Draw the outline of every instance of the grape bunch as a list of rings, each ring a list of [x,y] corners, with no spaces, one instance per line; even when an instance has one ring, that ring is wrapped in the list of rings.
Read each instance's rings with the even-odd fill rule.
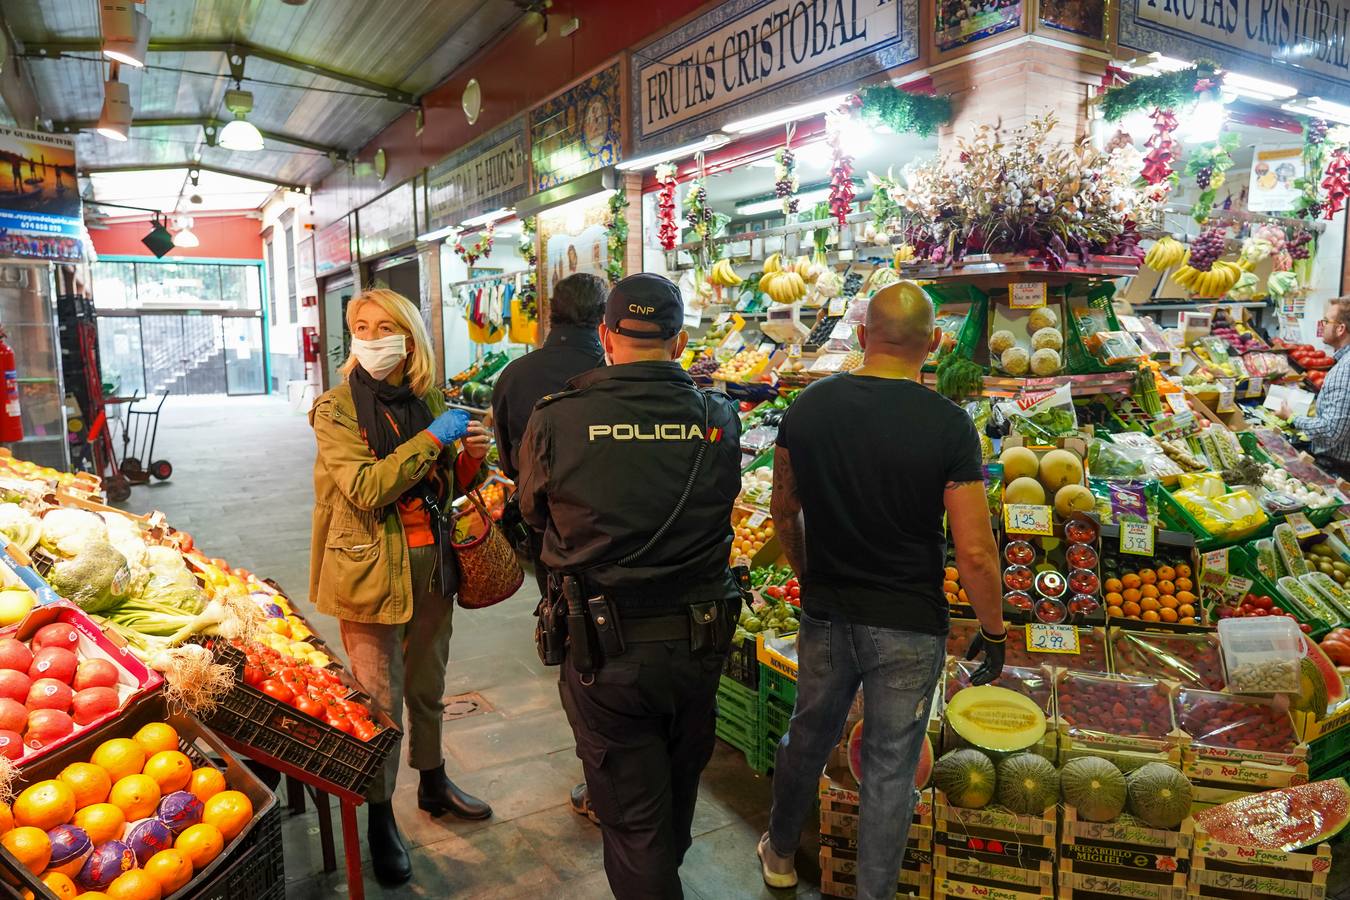
[[[692,197],[686,201],[688,206],[687,215],[687,220],[690,228],[696,228],[701,224],[711,224],[713,220],[713,213],[707,204],[707,191],[701,183],[694,192]]]
[[[1213,173],[1213,166],[1204,166],[1197,171],[1195,176],[1197,185],[1202,191],[1209,189]]]
[[[843,293],[844,296],[851,296],[855,295],[861,290],[864,279],[861,273],[855,272],[849,272],[845,278]]]
[[[1327,121],[1320,119],[1313,119],[1308,122],[1306,129],[1306,140],[1308,144],[1317,145],[1325,141],[1329,127]]]
[[[793,174],[795,162],[794,155],[790,149],[785,147],[780,152],[778,162],[778,170],[780,174],[774,185],[775,197],[785,201],[784,212],[794,214],[798,212],[799,200],[793,195],[796,186]]]
[[[1190,242],[1189,266],[1201,272],[1207,272],[1222,255],[1225,248],[1225,229],[1221,227],[1207,228],[1198,236]]]
[[[1290,239],[1288,243],[1288,251],[1291,258],[1296,260],[1309,258],[1311,254],[1312,233],[1305,230],[1298,230]]]

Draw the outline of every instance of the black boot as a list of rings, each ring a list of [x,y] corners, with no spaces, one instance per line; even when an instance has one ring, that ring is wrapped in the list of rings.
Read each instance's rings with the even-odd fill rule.
[[[436,817],[449,812],[462,819],[475,820],[488,819],[492,814],[492,810],[487,803],[460,790],[447,776],[443,765],[435,769],[420,771],[420,781],[418,791],[418,807]]]
[[[368,842],[371,850],[372,866],[376,879],[381,885],[390,887],[406,883],[412,877],[412,868],[409,855],[398,831],[392,808],[392,802],[387,801],[382,803],[370,803],[368,810]]]

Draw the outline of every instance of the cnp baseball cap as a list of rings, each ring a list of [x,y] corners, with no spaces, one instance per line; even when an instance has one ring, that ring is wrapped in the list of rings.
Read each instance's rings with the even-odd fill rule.
[[[680,333],[683,328],[684,304],[678,287],[665,277],[650,273],[638,273],[622,279],[611,290],[607,299],[604,324],[611,331],[628,337],[669,339]],[[621,322],[646,322],[647,327],[622,327]]]

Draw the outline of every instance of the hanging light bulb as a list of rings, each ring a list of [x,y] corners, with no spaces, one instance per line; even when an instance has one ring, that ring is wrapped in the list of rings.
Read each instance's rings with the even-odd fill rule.
[[[107,138],[121,142],[127,141],[133,114],[129,93],[129,85],[116,80],[114,71],[114,77],[105,83],[104,101],[96,129],[99,134]]]
[[[246,115],[253,110],[253,96],[251,92],[239,90],[231,90],[226,92],[225,105],[235,115],[235,119],[224,126],[220,131],[217,142],[219,146],[225,149],[242,152],[255,152],[263,149],[264,145],[262,135],[255,126],[246,120]]]
[[[193,219],[187,216],[178,218],[177,223],[178,230],[173,237],[173,246],[181,248],[194,248],[199,246],[200,242],[191,229],[194,223]]]
[[[100,18],[102,37],[102,52],[108,59],[138,68],[144,68],[150,35],[151,23],[147,16],[128,0],[104,0],[100,5]]]

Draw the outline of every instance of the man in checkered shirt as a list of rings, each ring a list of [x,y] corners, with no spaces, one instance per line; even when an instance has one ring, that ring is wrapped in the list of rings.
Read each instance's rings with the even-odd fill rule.
[[[1311,451],[1322,469],[1341,478],[1350,478],[1350,296],[1328,300],[1321,324],[1321,339],[1333,352],[1336,363],[1329,371],[1317,398],[1315,415],[1290,417],[1287,402],[1281,409],[1281,417],[1288,419],[1293,428],[1307,435],[1311,444]]]

